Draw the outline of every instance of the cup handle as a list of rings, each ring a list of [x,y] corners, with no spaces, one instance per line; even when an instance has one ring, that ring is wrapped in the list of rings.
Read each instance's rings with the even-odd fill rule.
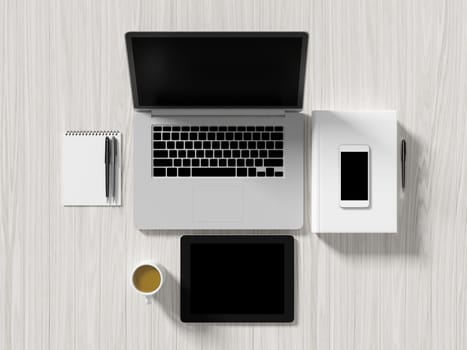
[[[152,296],[146,296],[145,299],[146,305],[148,305],[152,303]]]

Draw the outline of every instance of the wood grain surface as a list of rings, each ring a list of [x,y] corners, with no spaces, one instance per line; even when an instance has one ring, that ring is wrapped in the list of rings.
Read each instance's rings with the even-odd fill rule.
[[[467,349],[467,38],[467,1],[461,0],[14,0],[0,0],[0,213],[0,349],[268,349],[434,349]],[[131,30],[300,30],[310,32],[304,111],[309,115],[313,109],[398,109],[400,135],[408,139],[407,190],[401,194],[399,235],[336,234],[319,236],[309,233],[309,171],[307,167],[305,228],[291,233],[297,238],[297,281],[296,322],[290,325],[262,324],[188,325],[179,322],[179,236],[185,232],[139,232],[133,225],[132,125],[133,115],[123,34]],[[64,208],[61,203],[61,134],[68,129],[117,129],[123,132],[123,206],[119,208]],[[157,302],[148,307],[131,289],[128,276],[134,264],[145,258],[157,259],[169,273]]]

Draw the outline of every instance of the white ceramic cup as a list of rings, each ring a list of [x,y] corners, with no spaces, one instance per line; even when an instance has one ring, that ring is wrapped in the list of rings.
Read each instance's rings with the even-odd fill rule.
[[[135,290],[135,291],[141,295],[145,296],[146,302],[146,304],[150,304],[152,300],[152,299],[158,292],[161,288],[163,284],[164,280],[164,277],[163,270],[155,261],[151,260],[145,260],[136,265],[132,271],[130,278],[131,282],[131,284]],[[150,292],[144,292],[138,289],[135,284],[134,281],[134,275],[138,268],[142,267],[143,266],[150,266],[154,268],[159,272],[161,280],[159,286],[154,290]]]

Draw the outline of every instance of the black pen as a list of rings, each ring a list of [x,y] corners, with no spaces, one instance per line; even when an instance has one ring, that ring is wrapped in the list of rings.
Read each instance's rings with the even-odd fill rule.
[[[406,165],[406,143],[405,139],[403,139],[401,145],[401,171],[402,171],[401,175],[402,189],[405,189]]]
[[[105,140],[105,187],[106,197],[108,200],[109,196],[109,190],[110,170],[110,141],[109,137],[106,137]]]
[[[112,196],[114,200],[116,200],[117,174],[117,164],[116,160],[117,156],[117,139],[116,137],[112,137],[113,152],[112,156],[113,164],[113,170],[112,168],[113,175],[113,179]]]

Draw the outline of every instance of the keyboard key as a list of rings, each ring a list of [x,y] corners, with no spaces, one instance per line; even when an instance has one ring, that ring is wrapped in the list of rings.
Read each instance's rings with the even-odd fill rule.
[[[211,150],[206,150],[205,153],[206,158],[212,158],[213,156],[213,151]]]
[[[247,176],[247,168],[237,168],[237,176],[242,177],[243,177]]]
[[[247,126],[246,130],[249,131],[255,131],[255,127],[253,126]]]
[[[199,126],[191,126],[191,131],[199,131]]]
[[[186,156],[186,151],[184,150],[179,150],[178,153],[178,157],[181,158],[185,158]]]
[[[274,147],[274,142],[270,141],[266,142],[266,148],[269,149],[273,149]]]
[[[283,176],[283,172],[275,172],[275,177],[282,177]]]
[[[235,165],[235,159],[231,158],[229,159],[228,160],[228,166],[230,167],[234,167]]]
[[[271,177],[275,176],[274,175],[274,169],[272,168],[266,168],[266,176]]]
[[[223,133],[217,133],[216,135],[216,139],[220,141],[223,141],[225,138],[225,134]]]
[[[221,150],[218,150],[214,151],[214,157],[219,158],[223,157],[222,156],[222,152]]]
[[[168,168],[167,171],[167,176],[172,177],[177,176],[177,169],[175,168]]]
[[[239,126],[238,125],[237,130],[241,132],[246,130],[245,126]]]
[[[243,141],[239,142],[239,148],[242,149],[246,149],[247,147],[247,143],[246,141]]]
[[[216,134],[212,132],[209,132],[208,135],[208,140],[215,140],[215,136]]]
[[[242,133],[237,132],[236,134],[235,132],[235,140],[242,140]]]
[[[215,149],[219,149],[220,147],[220,142],[218,141],[213,141],[212,144],[212,148]]]
[[[220,126],[218,130],[222,132],[223,132],[227,131],[227,127],[225,126]]]
[[[227,164],[227,160],[225,159],[220,159],[219,162],[219,166],[222,167],[226,166]]]
[[[168,153],[170,152],[163,150],[154,150],[153,153],[153,157],[156,158],[167,158],[169,154]]]
[[[233,140],[234,135],[233,134],[233,133],[228,132],[226,133],[225,134],[225,139],[228,140]]]
[[[200,131],[207,131],[210,129],[206,126],[201,126],[200,129]]]
[[[174,160],[173,162],[175,167],[180,167],[182,163],[182,160],[180,159],[174,159]]]
[[[217,159],[210,159],[210,162],[209,163],[211,167],[216,167],[218,162]]]
[[[171,126],[163,126],[162,130],[165,131],[171,131]]]
[[[172,158],[176,158],[178,153],[176,150],[170,150],[169,153],[169,157]]]
[[[230,144],[230,148],[233,149],[237,149],[238,147],[238,142],[236,141],[231,141]]]
[[[203,167],[207,167],[209,163],[208,159],[202,159],[201,162],[201,166]]]
[[[246,166],[251,167],[254,165],[254,160],[252,159],[247,159],[246,162]]]
[[[265,172],[257,172],[257,176],[260,177],[265,177]]]
[[[269,157],[272,158],[282,158],[283,156],[283,151],[281,150],[270,150],[269,153]]]
[[[241,152],[241,156],[244,158],[248,158],[249,156],[249,151],[247,150],[242,150]]]
[[[273,132],[275,133],[271,133],[271,140],[282,140],[283,138],[283,133]]]
[[[262,167],[263,165],[263,159],[255,159],[254,162],[255,166],[258,167]]]
[[[254,132],[256,133],[253,133],[252,138],[253,136],[253,140],[260,140],[260,133]]]
[[[257,158],[259,156],[259,152],[256,150],[252,150],[250,153],[250,157],[253,158]]]
[[[266,133],[262,133],[261,136],[262,140],[265,140],[266,141],[270,139],[270,134],[265,132]]]
[[[179,149],[183,149],[184,147],[184,142],[180,141],[177,141],[176,144],[176,148]]]
[[[207,136],[207,134],[205,133],[199,133],[198,135],[198,139],[201,140],[206,140]]]
[[[166,145],[166,148],[169,149],[174,149],[175,147],[175,142],[173,141],[168,141]]]
[[[229,150],[224,150],[223,153],[223,157],[226,158],[230,158],[231,156],[231,151]]]
[[[182,160],[183,167],[190,167],[191,163],[190,159],[187,158]]]
[[[211,126],[210,128],[209,126],[209,131],[217,131],[218,129],[218,127],[216,126]]]
[[[263,141],[258,141],[257,144],[257,148],[260,149],[264,149],[265,147],[265,142]]]
[[[203,144],[203,149],[211,149],[211,142],[209,141],[204,141]]]
[[[154,142],[153,143],[153,148],[156,149],[163,149],[167,148],[164,146],[166,146],[164,141],[156,141]]]
[[[265,131],[273,131],[273,127],[271,126],[266,126],[265,129]]]
[[[181,129],[183,131],[190,131],[190,127],[188,126],[182,126]]]
[[[202,142],[198,141],[195,141],[194,144],[194,148],[197,149],[201,149],[202,147]]]
[[[283,160],[281,159],[265,159],[264,162],[264,166],[267,167],[282,167],[283,165]]]
[[[229,149],[229,143],[228,141],[224,141],[222,142],[221,143],[221,148],[224,149]]]
[[[264,126],[256,126],[256,131],[262,131],[260,132],[264,131]]]
[[[192,166],[194,167],[198,167],[200,164],[200,160],[198,159],[192,159]]]
[[[153,126],[153,131],[162,131],[162,127],[160,126]]]
[[[275,148],[278,149],[283,149],[283,142],[281,141],[276,141],[275,144]]]
[[[245,159],[237,159],[237,167],[244,167],[245,165]]]
[[[185,144],[185,148],[188,149],[192,149],[193,147],[193,142],[191,141],[186,141]]]
[[[192,171],[192,176],[197,177],[214,177],[235,176],[235,168],[193,168]]]
[[[248,171],[248,176],[253,177],[257,176],[256,175],[256,168],[249,168]]]
[[[197,135],[199,134],[192,132],[189,134],[189,139],[192,140],[197,140]]]
[[[229,131],[235,132],[236,131],[236,127],[234,126],[229,126],[228,128],[228,132]]]
[[[188,133],[184,133],[186,132],[180,134],[180,139],[183,140],[188,140],[189,136],[188,137]]]
[[[154,168],[153,171],[153,176],[161,177],[165,177],[166,173],[166,169],[164,168]]]
[[[163,133],[163,140],[170,140],[170,133]]]
[[[172,140],[175,140],[176,141],[180,139],[180,134],[178,133],[172,133]]]
[[[187,153],[187,157],[190,158],[194,158],[195,156],[195,151],[193,150],[188,150]]]
[[[274,129],[276,131],[282,132],[283,130],[283,126],[275,126]]]
[[[248,140],[247,141],[252,139],[252,134],[248,132],[244,134],[243,137],[244,140]]]
[[[177,132],[179,132],[181,130],[180,126],[173,126],[172,129],[172,131]]]
[[[259,153],[259,157],[263,158],[267,158],[267,151],[265,150],[260,150]]]
[[[256,142],[254,141],[249,141],[248,144],[248,148],[251,149],[256,149]]]
[[[179,168],[178,171],[178,175],[181,176],[185,177],[186,176],[190,176],[190,168]],[[196,168],[194,169],[198,169],[200,168]]]
[[[241,153],[240,152],[239,150],[233,150],[232,153],[232,157],[235,158],[240,158]]]
[[[154,133],[153,136],[153,140],[161,140],[161,134],[159,133]]]
[[[172,166],[172,159],[164,158],[155,158],[157,159],[153,159],[153,166],[156,167],[163,167]]]

